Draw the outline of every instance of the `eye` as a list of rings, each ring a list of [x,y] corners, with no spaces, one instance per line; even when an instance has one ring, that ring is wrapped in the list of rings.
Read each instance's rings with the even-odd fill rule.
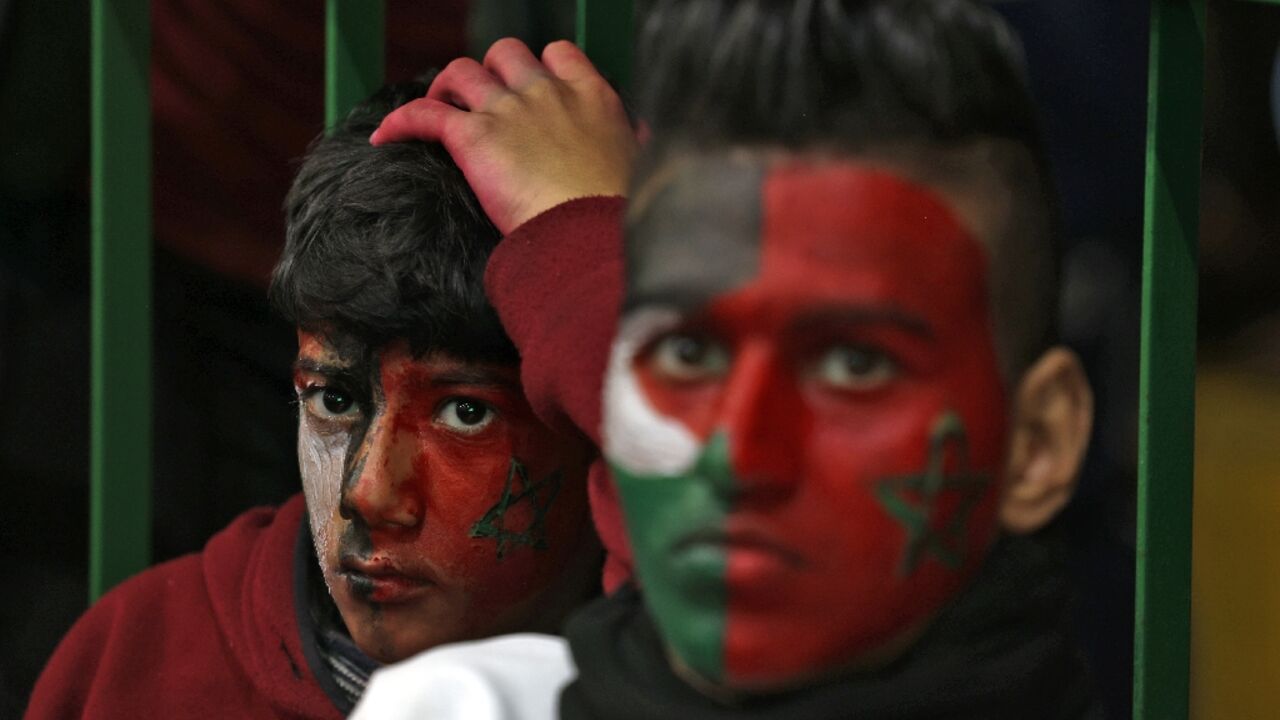
[[[724,376],[728,371],[730,363],[730,354],[723,345],[707,337],[688,334],[671,334],[660,339],[652,346],[647,359],[651,372],[661,378],[681,382],[703,381]]]
[[[446,402],[436,413],[435,421],[444,425],[453,431],[463,434],[474,434],[479,432],[489,425],[494,418],[495,413],[491,407],[479,401],[465,398],[456,398]]]
[[[834,388],[842,390],[868,390],[880,387],[892,380],[898,374],[898,365],[893,359],[883,352],[871,348],[845,345],[834,347],[826,351],[818,361],[815,374],[819,381]]]
[[[352,394],[342,388],[333,386],[311,388],[305,393],[303,401],[309,413],[318,418],[330,421],[349,420],[359,415],[359,408]]]

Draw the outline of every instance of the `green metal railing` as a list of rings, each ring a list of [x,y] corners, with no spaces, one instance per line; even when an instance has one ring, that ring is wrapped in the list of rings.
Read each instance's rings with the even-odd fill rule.
[[[1139,405],[1138,496],[1135,591],[1134,720],[1184,720],[1188,714],[1195,371],[1200,164],[1205,0],[1154,0],[1152,7],[1150,38]]]
[[[107,589],[147,565],[150,557],[151,428],[151,239],[149,66],[150,52],[149,4],[144,0],[93,0],[91,7],[91,294],[90,595],[94,600]]]
[[[1179,720],[1187,717],[1191,559],[1191,519],[1199,176],[1205,0],[1152,0],[1141,361],[1134,708],[1138,720]],[[151,414],[149,53],[150,31],[147,0],[92,0],[92,311],[91,511],[90,584],[92,598],[148,564],[150,552]],[[383,0],[327,0],[325,125],[330,125],[382,82],[384,71],[385,6]],[[624,87],[629,80],[632,19],[632,0],[578,0],[577,40],[610,79]]]
[[[385,0],[327,0],[326,35],[326,84],[325,121],[326,127],[332,127],[351,108],[383,84],[385,75]]]
[[[632,48],[633,9],[631,0],[577,0],[576,41],[606,78],[613,82],[616,87],[628,87],[630,79],[630,59]]]

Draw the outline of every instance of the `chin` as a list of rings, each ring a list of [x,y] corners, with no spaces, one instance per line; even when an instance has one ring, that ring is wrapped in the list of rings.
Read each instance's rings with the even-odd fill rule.
[[[727,671],[722,684],[728,692],[739,694],[768,694],[794,690],[851,675],[879,670],[903,656],[919,639],[930,622],[927,618],[895,630],[889,637],[851,652],[852,646],[865,643],[834,644],[819,642],[807,645],[795,641],[798,636],[793,635],[789,644],[793,652],[785,665],[770,666],[757,665],[749,670]],[[738,657],[779,657],[777,644],[761,638],[759,642],[738,648]]]
[[[422,632],[422,626],[415,623],[382,622],[375,625],[371,623],[366,626],[349,626],[352,638],[358,647],[371,658],[381,663],[386,664],[401,661],[437,646],[457,641],[463,638],[436,635]]]
[[[352,639],[360,650],[373,659],[384,664],[403,660],[433,647],[462,639],[456,632],[448,633],[431,632],[432,628],[453,628],[457,625],[434,616],[425,608],[408,605],[386,605],[367,602],[351,596],[340,598],[335,595],[335,602]]]

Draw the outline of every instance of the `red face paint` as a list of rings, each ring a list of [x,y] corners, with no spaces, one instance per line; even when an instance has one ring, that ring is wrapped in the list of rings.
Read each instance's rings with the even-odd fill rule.
[[[367,396],[352,379],[358,370],[342,371],[337,352],[314,336],[300,334],[301,349],[296,378],[302,406],[299,446],[309,504],[321,508],[322,518],[311,507],[313,531],[326,581],[355,642],[379,660],[394,661],[441,643],[542,626],[563,614],[567,600],[594,584],[582,557],[596,551],[586,532],[585,449],[581,442],[557,436],[535,419],[520,392],[515,368],[461,362],[437,353],[415,358],[401,341],[383,348],[370,365]],[[337,436],[341,463],[307,463],[313,446]]]
[[[1005,396],[991,332],[983,248],[933,191],[884,172],[843,164],[774,166],[763,182],[759,274],[650,339],[630,365],[641,395],[657,416],[678,422],[703,448],[727,438],[727,470],[719,476],[704,449],[696,466],[678,476],[691,487],[714,486],[681,499],[716,498],[715,526],[647,549],[641,536],[673,526],[681,509],[673,506],[659,524],[629,506],[628,524],[646,594],[665,598],[650,605],[673,648],[697,669],[728,686],[770,688],[879,660],[905,645],[976,570],[996,532],[996,505],[1005,431]],[[689,574],[671,589],[663,567],[686,573],[690,545],[723,552],[722,569],[707,561],[707,572],[723,573],[723,617],[700,598],[686,598]],[[622,503],[646,493],[676,475],[649,472],[620,479]],[[722,642],[718,655],[696,644]],[[642,557],[646,552],[671,554],[671,560]]]

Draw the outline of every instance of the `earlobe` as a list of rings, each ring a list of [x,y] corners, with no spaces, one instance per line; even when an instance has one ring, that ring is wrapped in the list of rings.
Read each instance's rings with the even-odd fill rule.
[[[1072,351],[1060,346],[1050,349],[1024,372],[1018,386],[1012,409],[1004,492],[1000,508],[1001,525],[1009,532],[1020,534],[1030,533],[1044,526],[1067,504],[1073,493],[1092,427],[1093,411],[1093,395],[1079,359]]]

